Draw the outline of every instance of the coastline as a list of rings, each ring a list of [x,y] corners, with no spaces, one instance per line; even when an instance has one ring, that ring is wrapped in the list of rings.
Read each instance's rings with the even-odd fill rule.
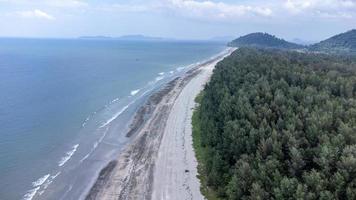
[[[190,174],[190,179],[194,185],[194,193],[201,196],[196,176],[196,161],[193,150],[191,140],[191,134],[185,133],[191,129],[190,121],[192,113],[192,107],[194,107],[194,98],[199,93],[203,86],[209,79],[216,64],[234,50],[233,48],[227,48],[224,53],[203,63],[196,66],[170,82],[162,89],[157,92],[153,93],[142,107],[138,109],[133,119],[126,137],[132,137],[132,141],[122,152],[116,160],[109,162],[107,166],[102,169],[93,185],[85,198],[89,200],[96,199],[159,199],[171,191],[160,186],[176,180],[171,179],[177,174],[166,170],[167,164],[167,156],[171,154],[169,150],[172,144],[168,142],[173,140],[171,133],[179,131],[185,135],[179,142],[188,143],[188,148],[181,151],[178,147],[173,154],[180,158],[187,158],[187,151],[190,162],[185,163],[190,166],[179,166],[179,172],[183,175]],[[177,115],[182,120],[175,119]],[[162,177],[162,171],[167,172]],[[178,189],[172,192],[180,192]],[[154,174],[156,173],[161,174],[160,176]],[[176,124],[179,120],[181,124]],[[181,199],[179,195],[175,197]],[[190,168],[183,170],[182,168]]]

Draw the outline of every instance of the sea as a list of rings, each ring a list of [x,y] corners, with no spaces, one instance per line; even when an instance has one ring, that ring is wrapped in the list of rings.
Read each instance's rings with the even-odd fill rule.
[[[137,110],[151,94],[188,69],[217,55],[227,47],[221,42],[195,41],[134,41],[79,39],[44,39],[0,38],[0,199],[5,200],[57,199],[70,200],[83,199],[103,167],[110,161],[115,158],[130,140],[126,135],[131,120]]]

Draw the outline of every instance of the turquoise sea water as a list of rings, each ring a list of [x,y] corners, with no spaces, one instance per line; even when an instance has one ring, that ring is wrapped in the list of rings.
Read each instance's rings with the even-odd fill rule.
[[[190,65],[207,59],[219,53],[226,47],[220,43],[187,41],[161,42],[146,42],[103,40],[26,39],[0,39],[0,199],[76,199],[81,198],[92,182],[95,173],[117,154],[122,146],[130,140],[125,137],[129,120],[138,106],[142,103],[149,93]]]

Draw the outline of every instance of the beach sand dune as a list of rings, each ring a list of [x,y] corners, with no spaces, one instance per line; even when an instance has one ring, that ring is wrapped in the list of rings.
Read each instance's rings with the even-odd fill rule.
[[[164,89],[152,96],[146,105],[138,111],[134,121],[141,124],[132,126],[136,133],[129,132],[134,138],[132,142],[120,155],[118,159],[111,162],[100,173],[96,182],[89,192],[85,199],[90,200],[97,199],[104,200],[115,200],[119,199],[128,200],[134,199],[141,200],[149,199],[158,200],[163,200],[204,199],[200,192],[200,185],[197,177],[197,164],[192,145],[192,138],[191,134],[192,130],[191,123],[192,112],[195,105],[194,99],[209,79],[216,64],[218,62],[231,53],[234,49],[229,49],[224,54],[200,65],[189,71],[182,76],[169,83]],[[149,113],[150,117],[146,120],[143,120],[143,116]]]

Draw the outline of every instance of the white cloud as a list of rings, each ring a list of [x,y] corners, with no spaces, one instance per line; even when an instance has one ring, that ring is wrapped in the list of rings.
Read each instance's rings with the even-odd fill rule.
[[[27,18],[36,18],[49,20],[53,20],[56,18],[51,15],[50,15],[45,12],[38,9],[34,9],[36,10],[22,11],[20,11],[16,12],[16,14],[22,17]]]
[[[261,16],[265,17],[267,16],[271,16],[273,12],[269,7],[263,6],[259,6],[239,4],[229,4],[221,2],[206,1],[188,0],[166,0],[164,6],[170,10],[178,13],[184,16],[190,17],[210,19],[230,19],[228,20],[238,19],[244,17],[250,17]]]
[[[178,13],[181,15],[194,18],[209,19],[223,19],[230,20],[251,18],[262,19],[266,17],[274,18],[285,18],[297,16],[303,18],[312,17],[340,19],[347,19],[354,18],[356,14],[356,0],[275,0],[269,1],[259,0],[255,0],[244,3],[224,3],[223,0],[219,2],[208,0],[161,0],[170,10]]]
[[[242,1],[236,2],[221,0],[149,0],[121,1],[117,2],[113,1],[108,2],[104,1],[96,2],[92,1],[80,0],[0,0],[0,2],[6,2],[13,4],[20,5],[25,8],[40,8],[41,10],[36,10],[20,12],[23,17],[33,17],[49,19],[54,19],[54,17],[42,11],[42,9],[54,11],[57,13],[70,13],[79,14],[75,11],[85,11],[121,13],[129,13],[127,12],[137,13],[141,12],[161,14],[165,16],[175,15],[181,17],[209,21],[222,21],[231,22],[245,20],[255,20],[255,21],[268,19],[269,21],[276,20],[289,20],[298,17],[298,19],[306,19],[312,17],[316,17],[326,19],[330,18],[334,19],[341,18],[339,19],[356,18],[356,0],[270,0],[268,1],[262,0]]]
[[[295,15],[298,14],[309,14],[318,16],[323,17],[331,17],[329,16],[335,17],[348,18],[353,15],[356,11],[356,4],[354,0],[287,0],[287,2],[285,2],[284,6],[290,13]]]
[[[103,11],[126,12],[141,12],[150,11],[154,11],[154,7],[151,5],[146,4],[148,5],[128,4],[122,4],[116,3],[114,4],[102,5],[96,8]]]
[[[155,0],[151,1],[147,1],[146,3],[139,4],[127,3],[118,3],[106,5],[102,5],[100,8],[101,10],[118,12],[161,12],[170,14],[174,13],[180,16],[192,18],[212,20],[232,20],[242,18],[242,17],[271,16],[273,12],[270,8],[261,6],[246,5],[234,4],[229,4],[221,2],[215,2],[207,0],[203,1],[193,0]]]
[[[90,5],[86,2],[81,0],[49,0],[45,2],[47,3],[46,4],[50,6],[57,7],[66,7],[71,8],[86,7]]]
[[[26,0],[0,0],[0,3],[5,3],[8,5],[19,5],[21,6],[26,5],[26,6],[33,5],[42,5],[56,7],[81,7],[90,5],[85,1],[83,0],[30,0],[32,1]]]

